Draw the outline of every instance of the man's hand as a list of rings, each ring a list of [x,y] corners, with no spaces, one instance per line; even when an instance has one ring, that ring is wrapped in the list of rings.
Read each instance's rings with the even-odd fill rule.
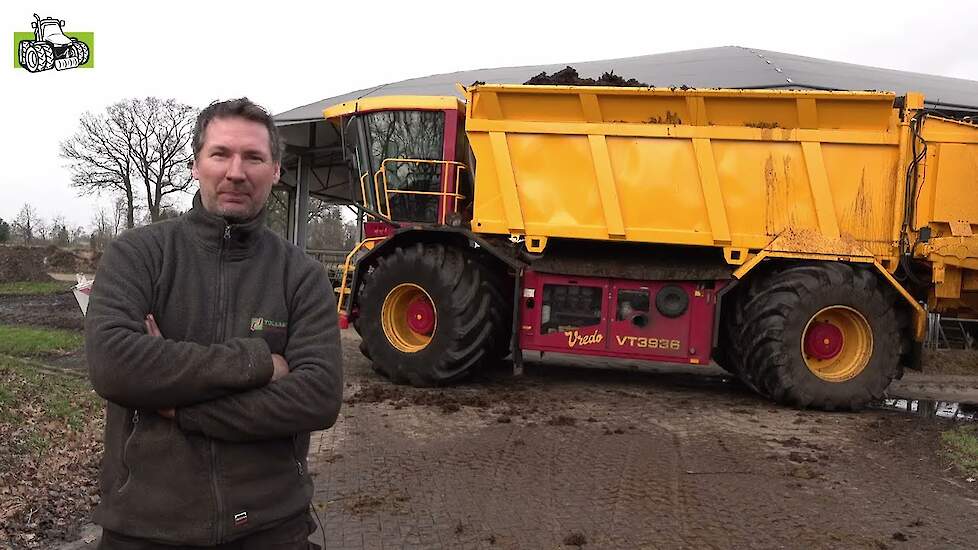
[[[147,329],[147,334],[158,337],[162,337],[161,331],[155,321],[153,314],[148,314],[145,319],[145,325]]]
[[[276,381],[289,374],[289,366],[287,361],[283,356],[276,354],[272,354],[273,368],[273,373],[271,381],[272,382]]]
[[[156,337],[163,337],[161,332],[152,314],[148,314],[145,319],[145,325],[147,330],[147,334]],[[167,409],[163,409],[157,410],[157,413],[164,418],[173,419],[175,418],[175,408],[169,408]]]

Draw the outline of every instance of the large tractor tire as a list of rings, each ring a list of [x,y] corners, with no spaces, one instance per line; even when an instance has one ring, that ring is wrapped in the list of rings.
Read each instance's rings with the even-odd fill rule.
[[[472,373],[490,359],[500,333],[497,326],[502,315],[497,311],[500,305],[491,288],[492,276],[484,265],[462,250],[447,245],[418,243],[407,247],[397,247],[394,252],[378,259],[365,280],[358,298],[359,316],[357,326],[364,343],[364,354],[373,361],[375,369],[395,382],[421,386],[441,385],[457,381]]]
[[[490,295],[493,306],[490,311],[493,316],[493,324],[495,332],[493,339],[494,344],[490,351],[487,361],[491,363],[499,363],[512,353],[513,321],[513,296],[515,281],[511,275],[493,259],[488,257],[482,257],[478,259],[482,267],[481,271],[485,279],[484,287]]]
[[[371,358],[364,339],[360,325],[360,316],[354,316],[352,323],[351,323],[354,329],[361,338],[358,348],[362,355],[369,360]]]
[[[43,42],[35,42],[31,47],[27,54],[28,65],[24,68],[31,72],[41,72],[53,68],[54,64],[54,51],[50,44]]]
[[[70,48],[69,55],[78,58],[78,65],[79,67],[87,63],[90,56],[90,50],[87,44],[79,40],[73,40]]]
[[[30,50],[32,42],[29,40],[20,40],[18,47],[18,62],[22,67],[26,68],[27,58],[26,60],[27,52]]]
[[[20,62],[21,66],[28,71],[33,73],[42,71],[43,58],[39,54],[39,50],[35,48],[36,43],[29,43],[23,48],[22,59]],[[21,46],[25,45],[22,41]]]
[[[906,339],[896,297],[871,270],[836,262],[824,262],[774,270],[751,282],[747,291],[735,303],[734,326],[727,327],[734,367],[743,381],[761,394],[783,404],[832,410],[858,410],[871,401],[881,399],[887,386],[900,372],[900,362]]]
[[[733,327],[738,326],[734,313],[740,309],[740,305],[736,298],[740,294],[735,292],[724,297],[720,313],[721,317],[719,327],[718,347],[713,350],[713,359],[722,369],[735,376],[739,376],[740,369],[734,352],[735,346],[733,339]]]
[[[713,352],[713,359],[715,363],[729,374],[735,376],[739,376],[739,370],[730,355],[729,351],[732,346],[724,337],[725,332],[721,332],[719,343],[719,347]]]

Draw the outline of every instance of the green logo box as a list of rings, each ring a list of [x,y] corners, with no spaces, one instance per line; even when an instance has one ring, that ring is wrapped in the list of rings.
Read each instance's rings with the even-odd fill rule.
[[[73,37],[87,44],[90,52],[88,61],[77,68],[94,68],[95,64],[95,45],[94,32],[65,32],[64,34],[69,37]],[[14,68],[21,68],[18,58],[19,44],[21,40],[34,40],[35,36],[33,32],[13,32],[13,58]]]

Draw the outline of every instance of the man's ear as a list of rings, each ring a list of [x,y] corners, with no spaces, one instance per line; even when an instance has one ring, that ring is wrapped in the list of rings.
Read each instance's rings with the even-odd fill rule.
[[[196,160],[195,158],[192,162],[191,167],[191,174],[193,179],[199,181],[198,169],[197,167]]]
[[[277,184],[280,178],[281,174],[281,163],[279,162],[275,162],[274,167],[274,183],[276,183]]]

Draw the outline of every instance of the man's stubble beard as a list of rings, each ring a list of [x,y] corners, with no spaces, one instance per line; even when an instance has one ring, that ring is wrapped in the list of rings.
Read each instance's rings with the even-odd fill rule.
[[[228,224],[240,224],[245,223],[254,219],[260,211],[260,209],[254,210],[246,216],[244,216],[228,209],[224,208],[219,208],[218,215],[224,219]]]

